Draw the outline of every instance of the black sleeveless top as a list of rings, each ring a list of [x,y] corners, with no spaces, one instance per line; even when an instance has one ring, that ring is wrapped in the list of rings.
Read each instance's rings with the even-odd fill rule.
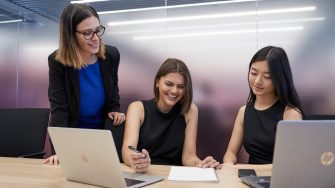
[[[277,125],[278,121],[282,120],[284,112],[286,106],[284,105],[278,100],[274,105],[265,110],[259,111],[254,108],[254,103],[247,105],[245,110],[244,121],[244,130],[243,143],[246,150],[249,154],[249,164],[268,164],[272,163],[273,157],[275,138]]]
[[[140,130],[139,136],[138,149],[145,149],[149,152],[152,164],[175,165],[182,165],[182,153],[185,135],[186,122],[184,116],[180,114],[181,110],[181,105],[177,104],[172,108],[170,112],[166,113],[161,112],[158,107],[156,102],[153,98],[152,100],[146,100],[142,101],[144,108],[144,120]]]

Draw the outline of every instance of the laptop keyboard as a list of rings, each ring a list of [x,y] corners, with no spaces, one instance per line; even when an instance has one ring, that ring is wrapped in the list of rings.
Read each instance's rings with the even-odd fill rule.
[[[259,182],[261,183],[256,183],[264,187],[265,188],[270,188],[270,183],[268,182]]]
[[[145,182],[143,181],[134,179],[126,178],[125,177],[125,181],[127,186],[128,187],[141,183]]]

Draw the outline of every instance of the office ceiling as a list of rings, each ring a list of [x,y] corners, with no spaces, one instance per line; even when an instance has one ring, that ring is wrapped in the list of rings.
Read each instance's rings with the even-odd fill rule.
[[[104,1],[88,3],[98,11],[108,11],[129,9],[162,6],[176,5],[193,3],[212,2],[219,0],[106,0]],[[1,6],[2,2],[7,2],[15,5],[38,14],[48,19],[58,22],[62,11],[72,0],[2,0],[0,3]],[[15,16],[16,12],[11,11],[11,14],[8,13],[9,10],[5,10],[0,8],[0,22],[4,14],[5,15],[11,15],[12,18],[21,16]]]
[[[0,21],[6,21],[10,19],[15,19],[12,13],[4,9],[0,8]]]

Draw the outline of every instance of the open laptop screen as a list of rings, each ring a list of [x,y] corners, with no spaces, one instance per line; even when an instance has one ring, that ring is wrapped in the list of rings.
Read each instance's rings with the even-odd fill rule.
[[[131,182],[131,184],[137,183],[135,187],[139,187],[162,180],[164,178],[157,176],[152,176],[144,174],[122,172],[121,166],[119,161],[114,142],[111,132],[108,130],[100,130],[71,128],[49,127],[48,130],[56,151],[58,157],[60,161],[61,168],[66,179],[89,184],[113,188],[126,187],[126,181]],[[134,180],[124,180],[125,177]]]

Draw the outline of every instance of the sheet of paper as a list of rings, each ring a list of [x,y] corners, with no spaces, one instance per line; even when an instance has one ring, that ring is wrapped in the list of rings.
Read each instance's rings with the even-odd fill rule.
[[[213,182],[219,182],[219,181],[214,168],[204,168],[192,167],[176,166],[172,166],[169,175],[168,180],[173,181],[194,181]]]

